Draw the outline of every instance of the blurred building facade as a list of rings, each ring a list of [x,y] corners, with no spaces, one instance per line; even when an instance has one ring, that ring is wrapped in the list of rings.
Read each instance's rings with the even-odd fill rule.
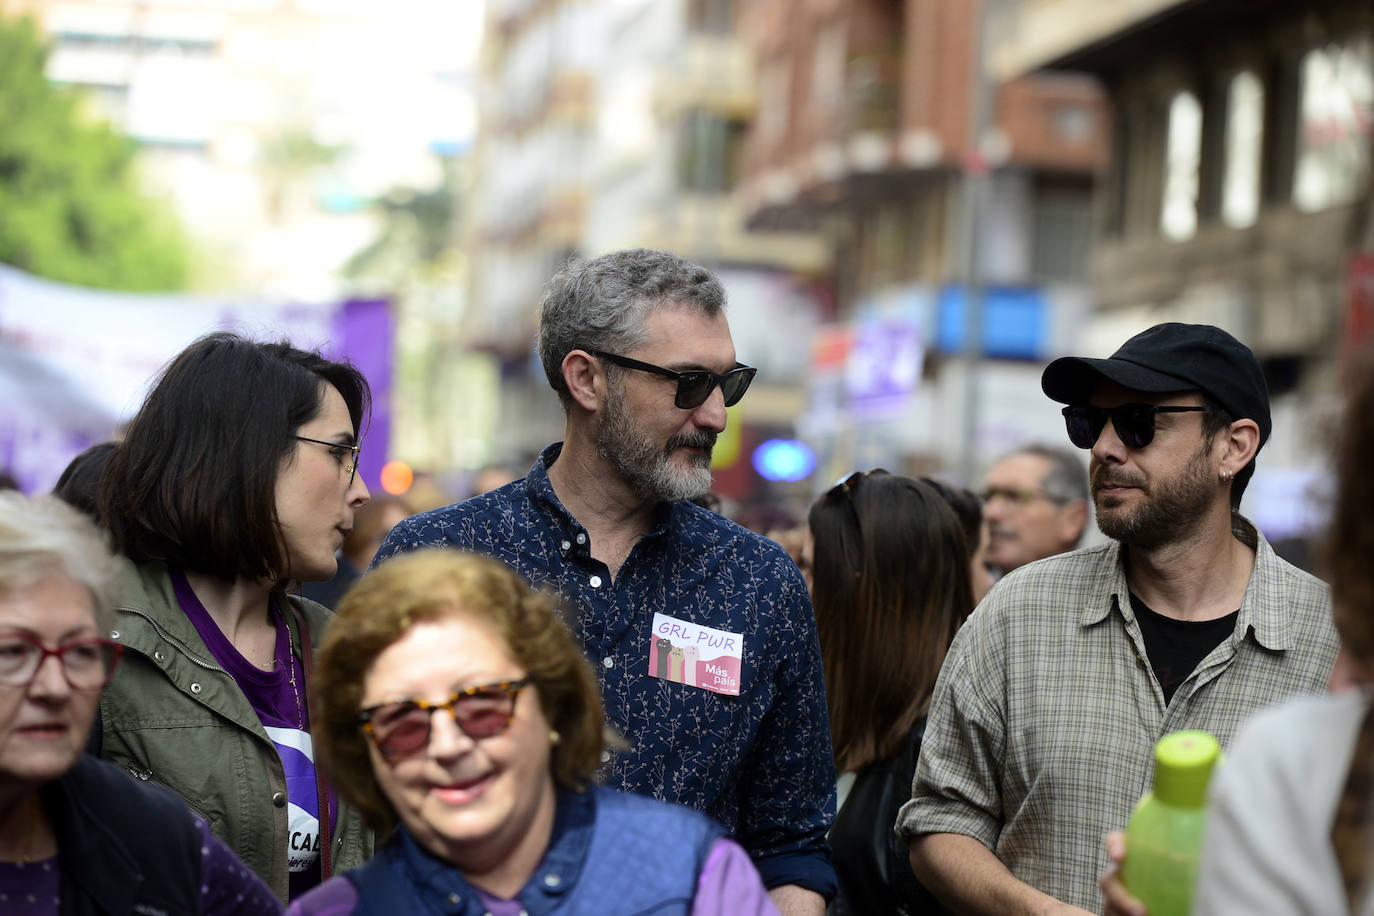
[[[470,134],[471,103],[464,101],[453,30],[434,28],[439,5],[407,0],[379,4],[357,0],[0,0],[0,14],[34,16],[51,44],[47,73],[53,82],[85,88],[96,109],[140,144],[139,167],[150,189],[168,198],[201,250],[197,284],[206,289],[323,300],[342,293],[341,266],[376,235],[379,223],[367,204],[394,186],[429,187],[440,179],[439,155],[448,154]]]
[[[1063,424],[1039,392],[1038,373],[1045,360],[1072,347],[1084,313],[1094,180],[1105,166],[1110,122],[1102,94],[1091,80],[1076,76],[1023,76],[992,86],[980,74],[984,29],[974,0],[761,0],[753,4],[747,30],[759,60],[759,110],[746,146],[743,201],[751,226],[820,229],[830,243],[839,321],[821,335],[814,353],[810,399],[800,425],[833,473],[879,464],[916,472],[944,470],[971,481],[1000,453],[1031,438],[1060,438]],[[983,314],[972,395],[964,353],[966,286]],[[970,205],[971,181],[981,182],[980,205]]]
[[[1264,502],[1266,478],[1274,482],[1271,499],[1293,503],[1293,527],[1302,527],[1303,481],[1321,478],[1327,438],[1321,425],[1333,406],[1341,341],[1351,333],[1366,333],[1374,300],[1374,275],[1369,234],[1371,146],[1374,141],[1374,7],[1364,0],[1310,0],[1299,5],[1281,0],[1154,0],[1109,5],[1089,0],[1025,0],[1006,6],[1002,33],[1015,37],[991,49],[994,71],[1009,79],[1046,71],[1092,73],[1108,93],[1115,112],[1111,170],[1099,196],[1092,278],[1095,309],[1085,327],[1086,351],[1103,356],[1131,333],[1162,320],[1202,321],[1226,327],[1253,347],[1264,365],[1275,406],[1275,432],[1256,474],[1257,502]]]
[[[482,59],[472,201],[466,232],[471,259],[471,308],[464,325],[467,344],[495,366],[498,431],[490,458],[527,458],[562,433],[562,413],[534,354],[539,302],[547,280],[570,255],[589,257],[627,247],[664,248],[717,270],[727,288],[730,321],[739,358],[761,368],[748,398],[733,410],[727,439],[718,448],[718,483],[728,494],[749,486],[746,457],[750,444],[771,431],[788,430],[800,408],[809,339],[830,303],[827,246],[816,232],[750,232],[737,196],[742,143],[757,106],[753,57],[738,32],[743,5],[731,0],[489,0]]]

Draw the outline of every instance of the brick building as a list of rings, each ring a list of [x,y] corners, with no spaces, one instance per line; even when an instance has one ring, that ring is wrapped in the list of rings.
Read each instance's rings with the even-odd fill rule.
[[[979,8],[973,0],[759,0],[746,26],[759,58],[759,111],[745,149],[743,199],[752,225],[775,228],[817,227],[829,237],[840,321],[819,352],[815,375],[833,384],[815,392],[802,428],[835,468],[878,463],[911,469],[952,466],[959,459],[961,414],[976,413],[975,452],[983,462],[1026,439],[1053,435],[1057,417],[1027,392],[1043,360],[1071,348],[1083,310],[1094,177],[1105,166],[1109,121],[1101,93],[1092,81],[1075,75],[1026,75],[1001,83],[986,93],[989,129],[974,146],[976,60],[979,53]],[[948,358],[962,351],[964,280],[970,272],[959,240],[964,230],[966,166],[986,173],[985,205],[979,209],[975,275],[983,285],[982,395],[969,404],[959,369]],[[961,467],[962,476],[976,478],[982,467]]]
[[[1098,199],[1092,281],[1095,311],[1087,325],[1088,351],[1107,351],[1134,331],[1163,320],[1205,321],[1225,326],[1255,349],[1265,367],[1275,405],[1275,439],[1267,448],[1247,504],[1260,513],[1272,512],[1278,534],[1309,525],[1308,481],[1320,478],[1326,439],[1321,423],[1331,405],[1338,348],[1347,326],[1362,319],[1349,313],[1352,272],[1369,257],[1352,258],[1359,248],[1369,249],[1370,142],[1374,141],[1374,7],[1364,0],[1313,0],[1300,4],[1274,0],[1154,0],[1109,5],[1091,0],[1026,0],[1008,6],[1002,33],[1016,38],[992,49],[995,72],[1008,79],[1043,72],[1092,73],[1113,105],[1112,165]]]

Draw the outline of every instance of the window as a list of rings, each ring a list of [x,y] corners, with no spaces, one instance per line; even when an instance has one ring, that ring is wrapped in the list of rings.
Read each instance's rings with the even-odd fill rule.
[[[724,119],[717,115],[699,111],[691,111],[682,119],[678,161],[680,187],[687,191],[716,193],[730,191],[737,183],[745,128],[743,123]]]
[[[1310,51],[1302,61],[1298,122],[1297,155],[1292,198],[1299,209],[1310,212],[1350,202],[1356,195],[1370,167],[1371,121],[1374,117],[1374,44],[1368,37],[1342,44],[1333,44]]]
[[[687,11],[687,24],[689,31],[700,34],[729,35],[734,31],[734,0],[689,0]]]
[[[811,86],[812,103],[819,111],[828,112],[834,110],[843,99],[847,52],[844,22],[835,18],[823,25],[816,33],[812,65]]]
[[[767,63],[763,68],[760,76],[759,105],[756,124],[760,137],[770,141],[780,139],[786,132],[789,120],[790,96],[789,60],[785,57],[779,57]]]
[[[1237,228],[1249,227],[1255,223],[1259,207],[1261,154],[1263,139],[1264,90],[1256,74],[1247,71],[1235,75],[1230,82],[1226,103],[1225,158],[1221,205],[1221,218],[1226,225]]]
[[[1037,280],[1064,283],[1082,282],[1087,278],[1090,249],[1093,228],[1091,188],[1041,187],[1036,189],[1032,207],[1032,274]]]
[[[1173,99],[1169,107],[1167,137],[1165,149],[1165,171],[1160,223],[1161,230],[1168,239],[1182,240],[1192,237],[1196,232],[1202,128],[1202,112],[1197,98],[1190,92],[1179,92]]]

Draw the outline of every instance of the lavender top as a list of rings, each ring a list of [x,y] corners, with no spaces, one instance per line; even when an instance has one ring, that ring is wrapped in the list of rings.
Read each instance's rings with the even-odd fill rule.
[[[289,894],[292,900],[320,882],[319,849],[318,791],[313,761],[313,745],[308,725],[307,694],[303,667],[293,652],[289,630],[279,609],[273,609],[276,637],[274,669],[266,672],[246,660],[213,620],[181,572],[173,570],[170,575],[178,602],[216,660],[232,676],[251,704],[282,759],[287,787],[289,834]],[[337,824],[337,801],[331,793],[330,802],[331,823]]]
[[[229,916],[233,914],[272,914],[281,912],[281,905],[268,887],[220,840],[214,836],[207,823],[197,817],[197,824],[201,832],[200,894],[201,912],[205,916]],[[10,916],[57,916],[60,909],[60,856],[26,864],[0,862],[0,911]]]

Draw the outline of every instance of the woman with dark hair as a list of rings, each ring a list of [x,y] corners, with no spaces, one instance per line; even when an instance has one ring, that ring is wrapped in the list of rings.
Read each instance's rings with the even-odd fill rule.
[[[969,565],[973,606],[977,605],[991,588],[993,580],[985,562],[989,541],[989,530],[981,499],[969,489],[948,484],[935,478],[921,477],[921,481],[936,489],[953,510],[961,525],[970,554]]]
[[[713,822],[696,811],[592,784],[603,759],[604,719],[596,676],[549,598],[533,591],[516,573],[490,558],[449,550],[428,550],[388,560],[371,571],[345,598],[321,648],[318,681],[320,754],[347,798],[388,841],[368,865],[331,880],[290,906],[292,916],[440,912],[454,916],[503,916],[508,914],[754,916],[778,913],[746,853]]]
[[[101,516],[124,560],[122,598],[116,608],[115,639],[125,646],[124,662],[103,696],[98,739],[101,754],[139,779],[170,786],[284,901],[317,884],[335,868],[354,866],[371,854],[371,838],[355,812],[338,808],[313,763],[308,683],[312,669],[312,644],[323,635],[327,611],[284,590],[291,582],[327,579],[336,572],[335,554],[369,494],[356,473],[360,428],[369,406],[369,387],[355,368],[282,343],[259,343],[221,332],[195,341],[166,367],[105,467],[100,494]]]
[[[941,912],[936,900],[914,880],[905,848],[892,833],[899,808],[908,799],[931,695],[948,646],[972,607],[968,549],[961,524],[940,492],[925,482],[877,470],[852,474],[821,496],[810,509],[812,592],[824,667],[836,770],[841,774],[839,811],[829,836],[840,887],[831,914],[881,914]]]

